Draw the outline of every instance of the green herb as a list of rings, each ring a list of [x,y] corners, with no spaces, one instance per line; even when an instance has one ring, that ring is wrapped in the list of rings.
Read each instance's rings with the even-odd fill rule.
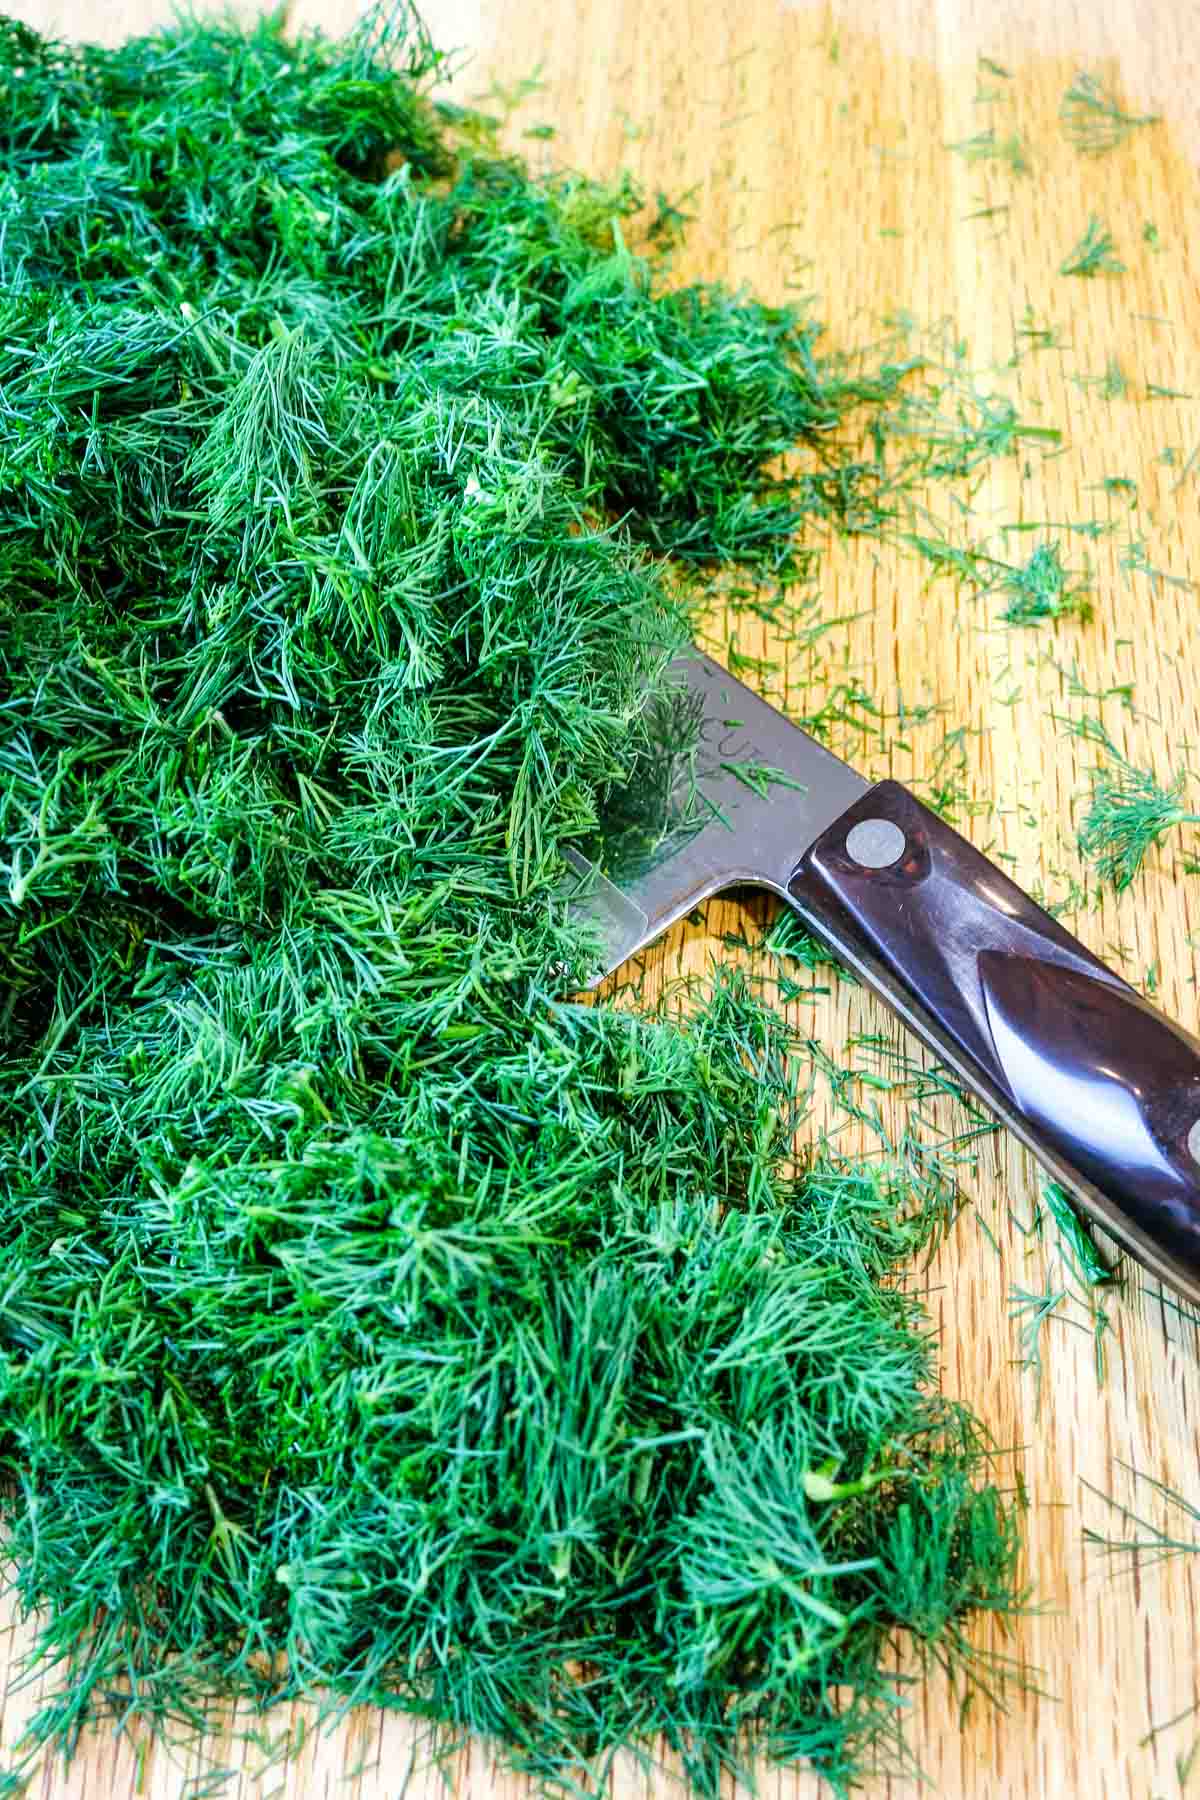
[[[1195,472],[1200,469],[1200,442],[1198,442],[1189,455],[1184,464],[1173,491],[1178,489]]]
[[[1024,340],[1030,350],[1038,351],[1053,348],[1062,348],[1061,327],[1048,320],[1043,323],[1039,321],[1031,304],[1027,303],[1023,313],[1021,323],[1016,328],[1015,334],[1018,340]],[[1019,351],[1014,350],[1013,363],[1019,361]]]
[[[959,154],[969,163],[998,161],[1005,163],[1014,174],[1029,174],[1032,167],[1027,147],[1020,135],[1015,132],[1004,138],[999,137],[993,127],[976,133],[972,137],[947,145],[949,149]]]
[[[954,1150],[900,1144],[870,1162],[797,1155],[803,1096],[822,1063],[742,976],[719,972],[650,1013],[563,998],[596,951],[561,901],[562,850],[587,839],[612,794],[663,762],[654,709],[660,673],[712,595],[715,566],[779,610],[813,564],[798,527],[884,532],[917,473],[956,479],[1048,432],[972,385],[958,355],[908,411],[899,397],[916,361],[819,361],[812,320],[715,286],[666,289],[657,253],[682,221],[667,208],[647,247],[634,185],[531,173],[497,149],[498,124],[528,89],[484,95],[492,114],[431,99],[441,58],[407,17],[375,14],[347,41],[191,21],[111,50],[67,48],[0,22],[0,481],[0,1237],[0,1464],[12,1578],[50,1675],[28,1744],[73,1747],[88,1720],[199,1731],[213,1694],[401,1705],[444,1727],[484,1731],[543,1783],[601,1782],[616,1750],[666,1738],[698,1793],[715,1795],[757,1752],[808,1758],[838,1792],[902,1738],[895,1641],[990,1691],[1010,1666],[971,1649],[966,1615],[1016,1609],[1017,1509],[997,1489],[981,1427],[939,1395],[927,1315],[894,1277],[944,1226]],[[818,706],[848,731],[881,732],[880,705],[846,678]],[[799,608],[795,643],[810,650],[821,632]]]
[[[1088,1286],[1107,1285],[1114,1281],[1114,1274],[1101,1255],[1090,1229],[1080,1217],[1069,1195],[1059,1183],[1044,1179],[1041,1191],[1043,1201],[1057,1228],[1060,1237],[1082,1278]]]
[[[1089,155],[1102,155],[1121,145],[1134,129],[1156,123],[1159,115],[1135,115],[1125,112],[1112,92],[1098,75],[1083,71],[1078,74],[1063,96],[1060,107],[1060,119],[1064,133],[1079,152]]]
[[[1087,619],[1091,612],[1086,577],[1077,578],[1063,565],[1058,545],[1047,541],[1036,548],[1025,564],[1010,570],[1000,581],[1001,590],[1010,597],[1001,617],[1010,624],[1030,624],[1072,616]]]
[[[1085,1526],[1083,1533],[1084,1542],[1104,1557],[1137,1556],[1139,1566],[1149,1566],[1182,1554],[1193,1554],[1200,1550],[1200,1534],[1181,1535],[1172,1520],[1178,1516],[1182,1526],[1200,1524],[1200,1509],[1169,1485],[1118,1459],[1119,1465],[1127,1471],[1135,1484],[1140,1483],[1163,1504],[1163,1524],[1151,1520],[1085,1481],[1083,1485],[1121,1515],[1128,1529],[1126,1535],[1115,1539]]]
[[[1190,812],[1181,804],[1187,777],[1180,770],[1165,788],[1150,771],[1141,769],[1125,760],[1098,719],[1084,719],[1077,734],[1101,745],[1108,759],[1089,770],[1090,788],[1087,807],[1077,837],[1083,855],[1095,864],[1102,878],[1120,892],[1131,886],[1148,852],[1172,831],[1185,824],[1200,824],[1200,814]]]
[[[1112,1322],[1104,1301],[1107,1290],[1119,1277],[1108,1266],[1064,1189],[1058,1183],[1045,1181],[1031,1221],[1026,1225],[1010,1211],[1013,1226],[1029,1243],[1030,1251],[1045,1245],[1045,1225],[1048,1218],[1055,1225],[1055,1235],[1044,1267],[1042,1292],[1015,1286],[1010,1290],[1010,1314],[1020,1322],[1021,1360],[1034,1372],[1037,1403],[1040,1407],[1044,1328],[1050,1321],[1091,1332],[1097,1379],[1102,1385],[1106,1375],[1105,1341]],[[1075,1316],[1076,1308],[1084,1313],[1082,1320]]]
[[[1128,380],[1118,359],[1114,356],[1110,356],[1107,361],[1104,374],[1100,376],[1079,376],[1073,378],[1078,386],[1084,388],[1095,387],[1104,399],[1110,400],[1122,398],[1127,394],[1129,385]]]
[[[1190,590],[1194,584],[1187,577],[1179,576],[1158,568],[1151,561],[1148,547],[1143,537],[1137,537],[1130,540],[1123,550],[1120,560],[1120,568],[1125,575],[1142,574],[1148,578],[1154,591],[1158,591],[1164,583],[1181,589]]]
[[[1074,616],[1086,620],[1091,615],[1087,574],[1077,575],[1064,566],[1058,545],[1051,541],[1038,546],[1024,564],[1011,564],[975,546],[960,546],[947,539],[910,532],[905,539],[932,566],[935,577],[946,576],[971,584],[981,596],[998,590],[1009,597],[1000,617],[1007,623],[1021,625]]]
[[[1069,1298],[1069,1287],[1052,1284],[1041,1292],[1027,1290],[1015,1285],[1010,1290],[1009,1316],[1018,1324],[1021,1362],[1033,1371],[1040,1402],[1041,1380],[1044,1369],[1043,1346],[1044,1327],[1059,1314],[1059,1310]]]
[[[1125,266],[1116,255],[1114,241],[1097,216],[1092,215],[1083,236],[1061,265],[1060,273],[1065,276],[1094,277],[1098,275],[1117,275],[1125,272]]]

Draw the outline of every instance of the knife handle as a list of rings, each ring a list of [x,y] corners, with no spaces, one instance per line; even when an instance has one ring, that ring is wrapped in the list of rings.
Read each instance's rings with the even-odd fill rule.
[[[1003,1118],[1102,1225],[1153,1271],[1200,1304],[1200,1044],[1150,1006],[966,840],[897,783],[885,780],[860,799],[804,853],[787,887],[795,908]]]

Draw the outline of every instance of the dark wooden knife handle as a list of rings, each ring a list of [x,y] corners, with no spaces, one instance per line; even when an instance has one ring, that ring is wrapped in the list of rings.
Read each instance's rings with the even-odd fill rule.
[[[1196,1302],[1200,1297],[1200,1043],[1167,1020],[1085,948],[974,847],[896,782],[878,784],[817,839],[798,864],[787,890],[797,909],[987,1099],[1094,1216],[1144,1262]]]

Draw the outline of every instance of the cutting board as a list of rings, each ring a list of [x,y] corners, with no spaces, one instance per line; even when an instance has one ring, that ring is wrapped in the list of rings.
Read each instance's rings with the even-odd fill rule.
[[[934,584],[917,556],[869,541],[829,546],[819,575],[823,616],[853,619],[819,641],[829,681],[858,681],[889,713],[930,706],[925,722],[860,734],[868,771],[943,781],[958,792],[958,819],[1026,884],[1067,905],[1068,923],[1195,1030],[1200,878],[1184,868],[1200,837],[1176,834],[1119,902],[1087,888],[1071,825],[1095,750],[1067,727],[1097,714],[1131,757],[1165,775],[1200,754],[1200,291],[1188,254],[1200,238],[1200,9],[1184,0],[845,0],[826,5],[740,0],[433,0],[427,18],[437,40],[469,51],[452,88],[464,100],[540,73],[508,131],[536,162],[567,161],[598,173],[629,167],[650,192],[686,193],[695,223],[678,274],[749,284],[771,299],[813,298],[832,348],[865,343],[891,329],[965,359],[985,390],[1009,395],[1027,420],[1062,430],[1058,456],[1042,441],[981,468],[972,531],[1053,521],[1072,567],[1090,567],[1095,617],[1036,630],[1000,626],[997,603]],[[1027,1572],[1037,1608],[992,1644],[1040,1672],[1037,1693],[1008,1692],[1006,1713],[961,1702],[938,1677],[912,1691],[910,1740],[916,1760],[949,1800],[1025,1800],[1046,1795],[1150,1799],[1185,1794],[1195,1744],[1200,1556],[1108,1565],[1083,1532],[1125,1533],[1108,1495],[1159,1523],[1168,1515],[1148,1476],[1200,1504],[1200,1369],[1196,1325],[1135,1269],[1111,1312],[1102,1380],[1082,1309],[1064,1306],[1040,1331],[1040,1374],[1026,1365],[1014,1290],[1041,1293],[1054,1278],[1053,1235],[1029,1235],[1039,1177],[1026,1153],[995,1136],[962,1181],[970,1204],[921,1282],[941,1336],[944,1390],[971,1403],[1006,1450],[996,1467],[1026,1493]],[[90,1735],[69,1770],[47,1765],[31,1790],[49,1800],[119,1794],[413,1800],[452,1792],[480,1800],[526,1793],[481,1744],[466,1744],[437,1770],[425,1768],[404,1719],[362,1713],[318,1734],[301,1707],[268,1721],[277,1755],[244,1746],[218,1717],[204,1758]],[[1131,113],[1162,115],[1103,157],[1082,156],[1060,129],[1059,100],[1081,67],[1105,77]],[[166,0],[14,0],[17,15],[40,27],[113,39],[166,17]],[[763,923],[767,911],[720,901],[647,958],[648,985],[704,963],[729,932]],[[852,1033],[893,1030],[869,996],[837,988],[796,1016],[838,1058]],[[1087,281],[1058,273],[1093,213],[1109,227],[1126,273]],[[612,1776],[614,1797],[667,1795],[671,1780],[625,1763]],[[304,0],[290,14],[336,31],[356,15],[353,0]],[[806,1771],[763,1771],[765,1795],[808,1800],[822,1790]],[[1030,168],[960,148],[987,130],[1025,143]],[[0,1726],[7,1745],[37,1698],[37,1684],[7,1701]],[[743,620],[732,627],[742,657],[771,657],[769,637]],[[913,1778],[879,1778],[872,1791],[895,1800],[918,1792]],[[232,1770],[226,1786],[188,1785],[214,1763]],[[11,1666],[25,1638],[15,1625],[0,1641]],[[1015,561],[1040,541],[1032,532],[1007,539]]]

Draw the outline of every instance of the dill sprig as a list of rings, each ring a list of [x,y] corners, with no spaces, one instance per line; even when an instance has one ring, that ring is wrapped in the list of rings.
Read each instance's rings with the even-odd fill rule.
[[[1064,260],[1060,268],[1061,275],[1091,278],[1101,275],[1118,275],[1124,273],[1126,265],[1119,258],[1110,232],[1096,215],[1091,215],[1082,237]]]
[[[1060,105],[1060,121],[1064,133],[1077,150],[1086,155],[1102,155],[1120,146],[1135,129],[1156,123],[1159,115],[1133,115],[1123,109],[1112,91],[1098,74],[1081,70],[1064,93]]]
[[[560,899],[561,848],[584,838],[647,752],[651,696],[714,564],[781,593],[810,569],[799,525],[881,530],[893,503],[881,445],[893,424],[912,468],[958,476],[1044,432],[952,376],[923,446],[891,415],[911,362],[865,372],[818,360],[812,320],[715,286],[665,287],[633,184],[531,172],[498,150],[492,118],[431,99],[442,59],[405,13],[375,13],[346,41],[192,20],[110,50],[67,47],[0,23],[0,461],[6,497],[0,527],[0,1458],[8,1557],[50,1678],[29,1742],[72,1748],[88,1720],[198,1731],[212,1694],[387,1704],[491,1736],[543,1783],[599,1779],[617,1749],[664,1737],[704,1795],[759,1751],[809,1759],[838,1791],[902,1740],[895,1643],[990,1687],[996,1672],[965,1634],[970,1613],[1016,1609],[1017,1512],[993,1481],[990,1445],[968,1412],[939,1398],[927,1315],[893,1275],[944,1223],[943,1188],[911,1157],[797,1167],[798,1098],[817,1059],[740,975],[717,973],[679,1018],[563,999],[561,974],[589,952]],[[866,457],[835,435],[853,407],[886,421]],[[842,714],[879,719],[847,688]]]
[[[1101,1254],[1091,1229],[1081,1216],[1067,1191],[1057,1182],[1047,1179],[1042,1182],[1042,1200],[1057,1229],[1060,1242],[1065,1248],[1080,1279],[1089,1287],[1109,1285],[1115,1280],[1114,1272]]]
[[[1063,563],[1061,549],[1053,539],[1038,545],[1024,564],[1010,563],[978,546],[955,543],[947,536],[935,536],[928,530],[906,534],[906,541],[931,567],[933,579],[948,578],[970,586],[980,597],[998,591],[1009,598],[999,617],[1012,625],[1036,625],[1069,617],[1087,620],[1091,615],[1088,574],[1072,571]]]
[[[1082,1536],[1090,1548],[1109,1559],[1120,1557],[1136,1558],[1137,1566],[1144,1567],[1200,1551],[1200,1533],[1188,1528],[1200,1525],[1200,1508],[1169,1484],[1118,1459],[1118,1465],[1127,1471],[1134,1485],[1141,1483],[1161,1503],[1162,1521],[1152,1519],[1087,1482],[1082,1485],[1120,1515],[1125,1535],[1114,1537],[1085,1526]]]
[[[1008,597],[1008,603],[1001,614],[1003,620],[1012,624],[1033,624],[1073,616],[1086,620],[1090,615],[1087,577],[1075,577],[1063,564],[1059,546],[1051,540],[1037,546],[1024,564],[1013,567],[1001,575],[998,586]]]
[[[1095,864],[1102,879],[1119,892],[1131,886],[1147,854],[1169,833],[1184,824],[1200,824],[1200,814],[1189,811],[1182,802],[1188,775],[1180,769],[1165,787],[1151,771],[1132,764],[1121,753],[1099,720],[1087,717],[1077,728],[1077,735],[1100,745],[1107,759],[1090,769],[1087,807],[1077,833],[1082,854]]]
[[[1022,175],[1032,173],[1032,163],[1027,145],[1018,132],[1013,132],[1005,137],[999,136],[993,126],[951,144],[947,147],[970,163],[1002,162],[1015,174]]]
[[[1031,1249],[1045,1248],[1041,1289],[1030,1289],[1014,1284],[1010,1290],[1010,1316],[1018,1325],[1022,1362],[1035,1376],[1035,1404],[1040,1407],[1046,1333],[1049,1325],[1067,1325],[1088,1330],[1092,1338],[1097,1381],[1102,1384],[1106,1375],[1106,1339],[1112,1322],[1106,1303],[1108,1290],[1121,1282],[1119,1265],[1110,1267],[1092,1233],[1062,1185],[1048,1179],[1042,1182],[1039,1200],[1028,1225],[1010,1211],[1012,1223]],[[1048,1241],[1045,1226],[1048,1219],[1054,1228],[1053,1241]]]
[[[1129,380],[1117,356],[1109,355],[1103,375],[1095,376],[1076,376],[1071,378],[1079,388],[1095,388],[1105,400],[1123,399],[1129,391]]]

